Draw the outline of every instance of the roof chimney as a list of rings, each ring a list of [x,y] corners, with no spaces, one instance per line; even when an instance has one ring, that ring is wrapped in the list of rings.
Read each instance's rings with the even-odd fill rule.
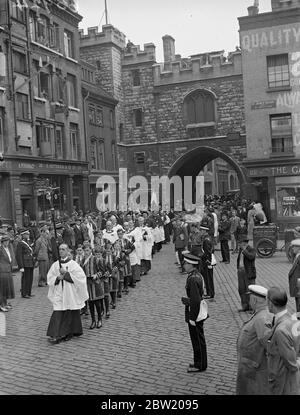
[[[164,62],[170,62],[175,60],[175,40],[172,36],[168,35],[166,35],[162,37],[163,42],[164,60]]]
[[[259,11],[258,7],[255,5],[251,6],[250,5],[247,9],[248,11],[248,15],[251,16],[257,15]]]

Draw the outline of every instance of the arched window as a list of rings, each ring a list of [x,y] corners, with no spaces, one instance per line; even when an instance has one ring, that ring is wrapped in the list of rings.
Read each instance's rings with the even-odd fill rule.
[[[191,93],[185,98],[184,103],[184,113],[185,123],[190,135],[193,137],[200,137],[214,135],[215,130],[216,116],[216,111],[215,98],[214,94],[206,90],[196,90]]]

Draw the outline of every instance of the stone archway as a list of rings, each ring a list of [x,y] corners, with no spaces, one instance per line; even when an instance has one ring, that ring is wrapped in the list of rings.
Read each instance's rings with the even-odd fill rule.
[[[251,188],[251,194],[253,193],[252,186],[248,183],[246,171],[241,165],[230,156],[224,152],[218,149],[212,147],[206,146],[199,146],[187,152],[173,163],[168,173],[168,177],[170,178],[173,176],[177,175],[181,177],[188,176],[194,177],[198,175],[201,170],[203,170],[204,166],[211,161],[217,158],[221,158],[231,165],[237,173],[240,184],[240,189],[243,194],[248,193]]]

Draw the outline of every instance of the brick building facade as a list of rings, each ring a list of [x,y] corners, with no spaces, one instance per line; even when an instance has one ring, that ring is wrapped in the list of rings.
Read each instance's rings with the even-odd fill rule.
[[[279,224],[281,229],[292,226],[299,225],[300,207],[300,148],[299,144],[300,130],[300,75],[299,66],[300,28],[300,0],[281,1],[277,0],[272,0],[272,12],[258,14],[258,7],[248,7],[249,15],[239,18],[240,30],[240,41],[242,53],[247,142],[247,159],[244,163],[248,170],[251,180],[256,186],[259,199],[263,201],[270,213],[271,220]]]
[[[173,169],[184,156],[186,168],[185,173],[194,175],[199,173],[207,163],[219,156],[224,157],[236,171],[244,186],[248,180],[241,164],[246,155],[245,131],[241,53],[238,49],[225,56],[223,51],[219,51],[194,55],[187,59],[175,54],[175,40],[169,35],[163,36],[164,54],[164,63],[156,64],[155,45],[150,43],[144,45],[143,49],[129,42],[125,46],[125,36],[111,25],[105,25],[102,32],[98,32],[96,28],[89,28],[87,34],[80,32],[80,53],[82,59],[97,66],[99,82],[120,101],[116,110],[118,124],[117,135],[119,154],[119,167],[127,167],[129,177],[138,174],[142,174],[149,178],[154,175],[183,174],[181,169]],[[187,157],[189,151],[194,164],[192,166]]]
[[[82,105],[80,85],[81,71],[79,63],[78,32],[78,25],[82,17],[77,13],[74,1],[30,0],[24,3],[13,0],[0,0],[0,50],[1,68],[0,87],[0,149],[5,159],[0,164],[0,193],[8,195],[6,203],[0,203],[0,215],[22,226],[23,211],[27,210],[31,218],[38,221],[47,219],[50,212],[50,205],[45,192],[40,191],[48,184],[59,189],[53,197],[54,207],[57,215],[67,212],[71,213],[73,206],[85,210],[89,208],[88,182],[88,166],[83,132]]]

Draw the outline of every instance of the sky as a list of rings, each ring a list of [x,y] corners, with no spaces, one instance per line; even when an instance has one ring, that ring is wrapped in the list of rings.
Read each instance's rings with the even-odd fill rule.
[[[144,43],[154,43],[156,47],[156,59],[158,63],[163,61],[162,37],[167,34],[172,36],[175,40],[175,52],[185,58],[191,55],[224,49],[226,53],[232,51],[239,45],[238,22],[237,18],[248,14],[247,7],[254,4],[254,0],[107,0],[108,22],[125,34],[127,39],[140,46],[142,51]],[[77,0],[79,14],[83,16],[80,26],[86,33],[88,27],[99,26],[99,32],[105,23],[104,8],[105,0]],[[271,11],[271,0],[260,0],[259,9],[260,13]]]

